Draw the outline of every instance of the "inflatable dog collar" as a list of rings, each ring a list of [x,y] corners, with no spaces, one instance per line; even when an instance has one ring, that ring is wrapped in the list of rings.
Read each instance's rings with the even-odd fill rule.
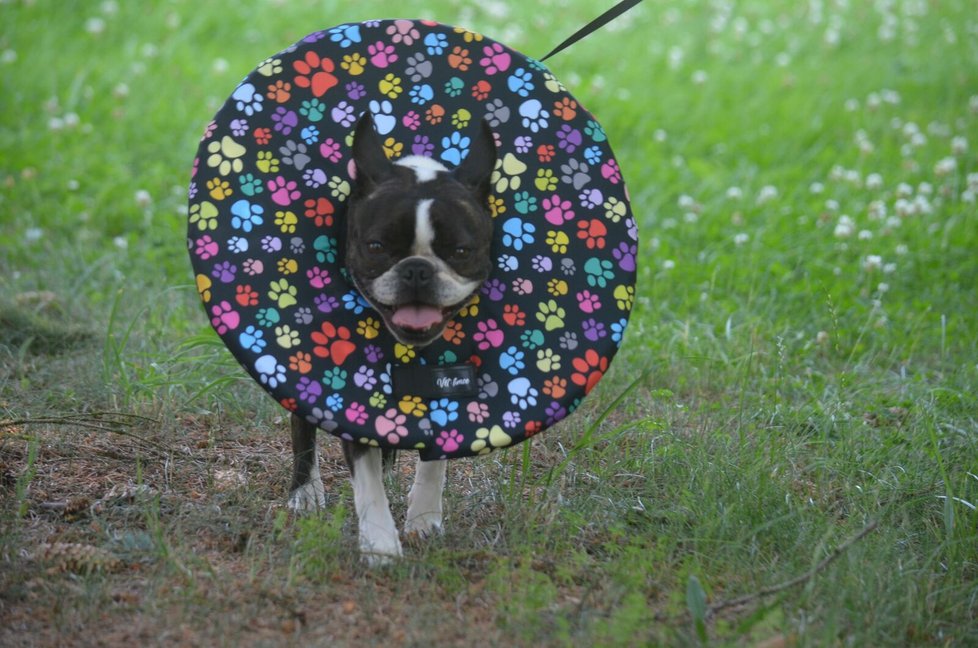
[[[387,20],[341,25],[312,34],[259,64],[236,88],[205,131],[194,164],[189,193],[188,245],[200,295],[214,329],[252,377],[285,407],[341,438],[373,445],[417,450],[425,460],[477,455],[520,442],[569,415],[603,375],[622,340],[634,298],[637,233],[621,172],[601,126],[543,64],[475,32],[427,21]],[[419,349],[397,343],[354,287],[342,265],[346,202],[351,190],[353,129],[360,115],[370,111],[389,158],[425,155],[452,167],[459,165],[483,117],[496,136],[498,162],[491,184],[494,271],[478,293],[434,344]]]

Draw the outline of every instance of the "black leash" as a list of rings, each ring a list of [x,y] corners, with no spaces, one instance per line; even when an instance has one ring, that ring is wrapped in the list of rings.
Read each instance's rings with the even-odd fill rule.
[[[591,21],[539,60],[542,62],[553,56],[599,29],[626,12],[641,2],[643,0],[623,0],[596,18]]]

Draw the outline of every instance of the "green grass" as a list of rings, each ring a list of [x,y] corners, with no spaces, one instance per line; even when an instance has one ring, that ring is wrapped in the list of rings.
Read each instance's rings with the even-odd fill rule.
[[[592,645],[751,645],[770,639],[790,645],[970,645],[978,642],[978,176],[978,89],[978,35],[971,2],[650,2],[547,63],[608,131],[629,186],[642,240],[637,304],[625,344],[611,372],[574,417],[519,449],[450,466],[447,530],[389,569],[371,573],[357,562],[354,518],[338,444],[324,441],[323,473],[331,498],[324,514],[297,520],[283,511],[291,460],[283,413],[238,367],[206,324],[194,289],[185,246],[185,189],[199,134],[238,79],[266,55],[323,26],[375,17],[423,17],[464,24],[538,57],[599,11],[592,2],[428,2],[54,3],[0,2],[0,421],[0,463],[0,642],[7,646],[129,642],[223,644]],[[98,547],[121,561],[110,570],[89,562],[66,569],[37,559],[41,542]],[[810,578],[732,608],[717,605],[803,576],[874,520],[879,526]],[[395,516],[402,518],[412,463],[403,457],[391,479]],[[855,223],[850,237],[835,235],[845,214]]]

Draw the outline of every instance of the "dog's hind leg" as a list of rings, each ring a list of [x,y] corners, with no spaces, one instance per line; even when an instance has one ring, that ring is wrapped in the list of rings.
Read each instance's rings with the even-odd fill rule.
[[[310,512],[325,507],[325,493],[319,469],[319,460],[316,439],[317,426],[292,413],[291,420],[291,432],[294,460],[293,475],[287,507],[297,512]]]
[[[382,452],[380,448],[371,447],[343,440],[343,451],[350,469],[354,495],[354,502],[358,520],[360,550],[368,565],[377,566],[388,564],[393,559],[402,556],[402,550],[398,532],[391,514],[383,482]]]
[[[416,470],[415,479],[408,496],[409,504],[406,517],[405,528],[405,534],[415,534],[424,537],[441,531],[443,510],[442,505],[442,500],[447,464],[446,460],[423,461],[419,459]]]

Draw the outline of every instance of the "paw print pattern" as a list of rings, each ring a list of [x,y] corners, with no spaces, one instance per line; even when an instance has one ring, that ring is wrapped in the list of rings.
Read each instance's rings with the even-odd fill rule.
[[[383,20],[326,27],[263,61],[235,87],[199,142],[188,194],[187,248],[208,320],[253,378],[281,404],[331,433],[371,445],[415,449],[431,459],[482,454],[513,445],[569,415],[605,373],[627,330],[628,314],[636,302],[637,230],[618,162],[602,127],[545,66],[477,33],[427,21]],[[394,341],[381,319],[354,286],[343,259],[347,203],[356,190],[351,150],[354,126],[369,111],[388,159],[420,154],[453,168],[465,162],[483,119],[494,134],[498,160],[489,182],[486,206],[494,221],[490,276],[433,343],[421,348]],[[463,363],[478,366],[474,397],[415,394],[397,382],[396,364],[448,367]]]

